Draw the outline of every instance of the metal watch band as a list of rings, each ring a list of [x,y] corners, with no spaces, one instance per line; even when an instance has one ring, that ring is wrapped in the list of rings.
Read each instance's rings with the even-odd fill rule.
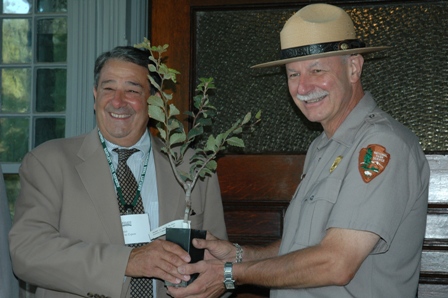
[[[223,280],[226,289],[228,290],[232,290],[235,289],[235,281],[233,278],[233,263],[229,262],[226,262],[224,266],[224,282]]]
[[[242,262],[243,248],[237,243],[233,243],[233,244],[236,248],[236,263],[240,263]]]

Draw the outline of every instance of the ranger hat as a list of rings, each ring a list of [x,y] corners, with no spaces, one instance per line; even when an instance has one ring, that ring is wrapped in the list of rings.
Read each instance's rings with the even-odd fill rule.
[[[288,19],[280,33],[281,51],[279,60],[258,64],[251,67],[254,68],[259,68],[286,64],[292,62],[320,58],[338,55],[359,54],[384,50],[388,48],[384,46],[374,47],[366,47],[365,43],[357,39],[353,22],[348,14],[342,8],[327,4],[312,4],[304,7],[298,11]]]

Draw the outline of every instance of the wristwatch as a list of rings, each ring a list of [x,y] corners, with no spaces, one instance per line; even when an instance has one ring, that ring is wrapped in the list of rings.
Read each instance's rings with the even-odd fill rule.
[[[235,289],[235,281],[233,278],[233,264],[230,262],[226,262],[224,266],[224,282],[223,280],[226,289],[228,290],[232,290]]]

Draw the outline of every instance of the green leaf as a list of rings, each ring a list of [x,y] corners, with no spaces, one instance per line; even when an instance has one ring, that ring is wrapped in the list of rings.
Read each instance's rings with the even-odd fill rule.
[[[180,72],[174,69],[170,68],[169,67],[169,72],[173,74],[177,74],[175,75],[180,74]]]
[[[214,107],[213,108],[207,109],[207,114],[208,112],[209,117],[215,117],[217,114],[217,112]]]
[[[161,75],[165,77],[165,76],[169,74],[169,68],[164,64],[160,64],[159,68],[159,72]]]
[[[244,143],[242,139],[237,137],[232,137],[228,139],[227,138],[227,143],[232,146],[241,147],[245,147]]]
[[[167,101],[171,100],[173,96],[172,94],[167,94],[169,93],[162,92],[163,96],[166,100]]]
[[[166,73],[164,77],[165,77],[166,80],[170,80],[174,82],[175,83],[177,82],[176,78],[176,74],[170,71],[170,68],[167,73]]]
[[[213,123],[211,118],[201,118],[197,120],[197,123],[202,126],[211,126]]]
[[[172,116],[178,115],[180,114],[179,110],[176,108],[174,104],[170,104],[169,107],[169,117],[174,117]]]
[[[223,132],[224,139],[228,139],[226,138],[233,133],[237,128],[238,130],[238,123],[234,123],[236,124],[232,124],[234,125],[224,133]]]
[[[147,101],[149,105],[154,105],[160,107],[164,107],[164,103],[162,98],[156,95],[151,95],[148,99]]]
[[[202,159],[196,159],[194,165],[199,168],[200,166],[201,168],[204,164],[204,160]]]
[[[199,173],[199,175],[202,179],[203,178],[207,175],[211,175],[210,176],[214,173],[209,169],[207,168],[203,168]]]
[[[187,151],[189,144],[189,142],[182,144],[181,148],[180,149],[180,157],[181,155],[183,159],[183,155],[184,156],[186,151]]]
[[[213,83],[214,79],[211,77],[207,78],[201,78],[199,79],[201,83],[200,85],[205,86],[207,86],[208,89],[214,89],[214,81]]]
[[[194,107],[199,110],[201,106],[202,102],[202,96],[198,95],[199,96],[195,96],[194,99]]]
[[[192,178],[191,180],[191,175],[190,175],[187,173],[183,171],[179,170],[178,171],[178,172],[184,182],[188,180],[190,180],[191,182]]]
[[[191,117],[195,117],[195,114],[193,112],[189,111],[185,111],[184,114]]]
[[[160,134],[160,137],[164,140],[166,140],[166,131],[162,128],[161,127],[157,127],[158,130]]]
[[[148,111],[149,117],[156,120],[166,124],[165,121],[165,114],[161,108],[157,106],[153,105],[149,105],[148,107]]]
[[[246,114],[242,122],[242,126],[243,125],[249,122],[251,118],[251,114],[250,112]]]
[[[175,152],[171,150],[171,152],[170,150],[171,155],[176,162],[177,164],[179,160],[179,157],[177,153],[178,152]]]
[[[152,86],[154,86],[157,90],[161,90],[161,88],[159,84],[155,81],[153,77],[148,75],[148,77]]]
[[[219,148],[220,147],[222,142],[223,142],[224,137],[222,133],[218,135],[217,136],[215,140],[215,144],[216,148]]]
[[[207,163],[206,167],[212,171],[215,171],[217,169],[217,165],[218,165],[216,161],[215,160],[211,160]]]
[[[255,118],[257,119],[261,119],[261,116],[262,112],[260,109],[256,114]]]
[[[173,145],[177,143],[181,143],[181,142],[185,141],[186,137],[185,133],[175,133],[170,136],[170,140],[169,141],[171,145]]]
[[[212,81],[209,83],[208,88],[209,89],[215,89],[215,85],[213,81],[213,77],[212,79],[211,77]]]
[[[236,128],[232,133],[235,134],[241,134],[243,132],[243,128],[241,127]]]
[[[215,139],[213,135],[210,135],[206,143],[206,145],[204,149],[206,151],[211,151],[215,152],[216,149],[215,144]]]
[[[156,66],[153,64],[149,64],[148,67],[149,71],[152,72],[157,72]]]
[[[204,156],[200,154],[194,154],[190,159],[191,163],[192,162],[200,160],[203,160],[204,158]]]
[[[170,131],[174,131],[176,130],[181,131],[183,130],[183,126],[181,126],[181,123],[176,119],[170,119],[168,122],[168,128]],[[177,129],[181,128],[181,130],[179,130]]]
[[[149,56],[149,60],[153,62],[157,65],[158,65],[158,62],[156,58],[152,56]]]
[[[199,126],[192,128],[188,133],[187,139],[189,140],[197,136],[200,136],[203,132],[203,128],[202,126]]]

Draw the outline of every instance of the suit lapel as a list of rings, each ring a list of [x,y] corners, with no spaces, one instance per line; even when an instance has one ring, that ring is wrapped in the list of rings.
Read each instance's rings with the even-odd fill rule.
[[[95,128],[85,138],[77,155],[85,161],[76,167],[81,180],[90,197],[95,208],[111,243],[120,244],[124,244],[121,221],[117,201],[117,197],[106,158],[101,144],[98,137],[97,128]]]
[[[109,167],[101,144],[97,132],[97,128],[94,128],[85,138],[79,150],[78,155],[84,162],[78,165],[76,168],[83,184],[91,199],[111,243],[123,244],[124,240],[117,201],[117,195],[112,180]],[[185,195],[182,188],[179,183],[175,178],[168,160],[165,154],[160,151],[163,145],[159,139],[151,136],[157,179],[157,183],[159,203],[159,226],[176,219],[182,219],[185,206],[184,199]]]

